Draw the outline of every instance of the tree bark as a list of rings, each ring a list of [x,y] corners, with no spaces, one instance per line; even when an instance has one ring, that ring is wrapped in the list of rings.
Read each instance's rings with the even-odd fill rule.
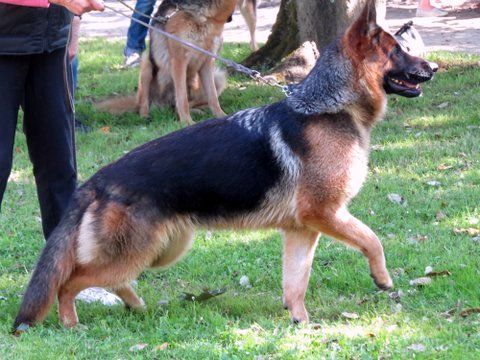
[[[276,64],[306,41],[314,41],[320,50],[343,32],[347,27],[358,15],[363,8],[366,0],[282,0],[277,18],[266,44],[244,60],[243,64],[249,67],[260,68],[270,68]],[[376,0],[379,18],[385,15],[386,0]]]

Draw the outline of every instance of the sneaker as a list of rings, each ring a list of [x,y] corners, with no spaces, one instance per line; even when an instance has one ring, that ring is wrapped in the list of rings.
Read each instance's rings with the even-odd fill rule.
[[[116,305],[122,303],[121,299],[117,296],[113,294],[108,292],[102,288],[92,287],[93,288],[88,288],[82,291],[77,295],[76,299],[87,303],[98,302],[102,303],[103,305],[110,306]]]
[[[127,56],[125,56],[124,65],[126,67],[131,67],[131,68],[139,66],[141,61],[141,53],[136,52],[132,52]]]
[[[433,9],[417,9],[416,12],[416,16],[419,17],[440,17],[445,16],[449,13],[448,12],[435,7],[431,8]]]

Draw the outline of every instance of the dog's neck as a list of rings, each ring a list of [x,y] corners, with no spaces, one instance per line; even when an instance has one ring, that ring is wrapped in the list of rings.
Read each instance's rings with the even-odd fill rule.
[[[359,114],[358,108],[363,108],[361,122],[370,125],[380,119],[383,115],[383,111],[374,111],[373,107],[367,105],[369,96],[362,96],[359,90],[362,86],[357,83],[358,79],[354,74],[354,70],[352,64],[348,58],[340,52],[340,39],[325,48],[322,53],[315,66],[303,81],[298,84],[291,86],[292,95],[285,100],[293,110],[308,115],[312,115],[326,113],[337,113],[340,111],[346,111],[350,113]]]

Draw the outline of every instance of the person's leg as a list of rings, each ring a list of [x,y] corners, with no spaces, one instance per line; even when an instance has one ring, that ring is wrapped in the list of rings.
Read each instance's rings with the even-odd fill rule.
[[[26,81],[24,128],[27,139],[29,153],[33,166],[42,217],[43,231],[47,239],[60,220],[76,187],[76,169],[74,135],[74,115],[73,102],[68,84],[71,79],[71,72],[66,70],[65,49],[60,49],[50,53],[45,53],[32,56],[31,66]]]
[[[28,68],[28,56],[0,56],[0,146],[0,209],[8,179],[11,171],[12,164],[14,140],[18,114],[18,110],[21,102],[24,90],[24,83]]]
[[[433,6],[430,1],[431,0],[419,0],[418,2],[418,6],[416,12],[416,16],[419,17],[435,17],[444,16],[448,14],[449,13]]]
[[[146,46],[145,38],[146,38],[148,30],[146,27],[132,20],[129,27],[127,34],[127,41],[126,46],[124,50],[124,54],[126,58],[126,65],[131,65],[127,63],[130,57],[137,59],[138,57],[138,64],[140,61],[140,54],[145,50]],[[137,11],[146,15],[151,16],[154,8],[155,0],[138,0],[136,3],[135,8]],[[149,18],[134,12],[132,15],[133,18],[140,20],[146,23],[150,22]]]

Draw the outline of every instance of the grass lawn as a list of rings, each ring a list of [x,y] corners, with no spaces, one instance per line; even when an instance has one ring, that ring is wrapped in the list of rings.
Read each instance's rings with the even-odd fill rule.
[[[360,195],[351,203],[351,212],[371,226],[383,241],[388,265],[394,280],[396,293],[379,292],[375,289],[363,256],[325,237],[321,239],[314,262],[306,303],[314,326],[291,326],[281,301],[281,239],[276,231],[234,232],[198,232],[193,250],[177,265],[165,272],[147,271],[138,280],[138,293],[146,300],[148,311],[134,314],[118,306],[77,304],[81,326],[74,330],[63,330],[53,310],[44,323],[17,339],[8,334],[32,268],[44,243],[31,168],[20,123],[16,140],[14,166],[0,216],[0,359],[152,359],[163,358],[186,359],[312,359],[325,358],[368,359],[391,358],[480,359],[480,313],[462,314],[465,309],[480,307],[480,146],[480,70],[478,57],[436,53],[430,58],[442,64],[443,70],[424,89],[424,97],[414,99],[391,97],[386,118],[373,132],[369,177]],[[94,131],[77,135],[79,177],[83,182],[100,168],[136,146],[181,127],[170,109],[155,109],[149,121],[132,114],[114,116],[94,111],[91,101],[117,93],[131,93],[136,86],[137,70],[122,70],[122,43],[93,40],[81,43],[77,113]],[[232,76],[220,102],[227,113],[272,102],[283,97],[279,89],[260,86],[239,76]],[[204,302],[185,302],[178,297],[184,292],[199,293],[204,289],[226,288],[226,294]],[[432,283],[423,287],[410,286],[409,281],[422,276],[428,265],[435,271],[449,270],[450,275],[432,278]],[[248,53],[247,46],[227,45],[222,55],[239,60]],[[392,203],[387,196],[393,193],[402,195],[403,204]],[[252,288],[242,287],[238,281],[245,275],[251,280]],[[138,344],[149,344],[140,351],[131,348]],[[198,122],[210,116],[193,115]]]

